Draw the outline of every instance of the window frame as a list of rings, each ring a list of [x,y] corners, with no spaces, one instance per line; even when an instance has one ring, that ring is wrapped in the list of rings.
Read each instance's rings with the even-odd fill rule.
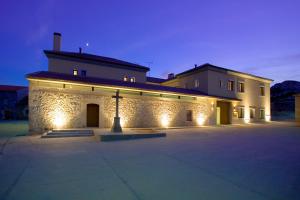
[[[250,106],[249,110],[250,108],[249,113],[250,120],[251,119],[255,119],[255,115],[256,109],[255,108],[251,108]],[[252,114],[251,115],[252,112],[250,111],[253,111],[253,117]]]
[[[81,70],[81,76],[86,77],[87,75],[87,70]]]
[[[244,119],[245,115],[245,108],[243,107],[238,107],[238,118],[240,119]],[[241,112],[241,111],[242,111],[243,112]],[[242,116],[241,114],[242,113]]]
[[[78,69],[73,69],[73,76],[78,76]],[[76,73],[75,74],[75,72],[76,72]]]
[[[136,81],[135,77],[130,77],[130,81],[131,83],[135,83]]]
[[[195,88],[199,88],[200,87],[200,83],[199,79],[195,79],[194,82],[194,86]]]
[[[233,93],[234,89],[235,81],[233,80],[228,80],[227,85],[227,89],[228,91],[232,91]]]
[[[237,88],[238,86],[237,91],[240,93],[245,93],[245,82],[241,81],[238,81],[238,83]],[[241,86],[242,84],[242,88]]]
[[[265,86],[264,85],[260,85],[259,88],[260,88],[259,91],[260,96],[263,97],[265,96]],[[263,87],[263,91],[262,89]]]
[[[186,110],[186,121],[191,122],[193,121],[193,111],[191,110]]]
[[[265,118],[265,109],[264,108],[260,108],[259,117],[261,119],[265,120],[266,116]],[[262,115],[263,112],[263,117]]]

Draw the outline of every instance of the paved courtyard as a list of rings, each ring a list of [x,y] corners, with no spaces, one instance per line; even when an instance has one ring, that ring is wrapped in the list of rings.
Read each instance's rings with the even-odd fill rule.
[[[56,199],[106,199],[110,200],[115,199],[152,199],[195,199],[199,200],[204,199],[230,199],[254,200],[265,199],[300,199],[300,128],[288,123],[273,123],[268,125],[213,127],[188,129],[168,130],[167,138],[159,138],[114,142],[100,142],[93,138],[41,139],[37,136],[15,137],[8,139],[0,138],[0,199]]]

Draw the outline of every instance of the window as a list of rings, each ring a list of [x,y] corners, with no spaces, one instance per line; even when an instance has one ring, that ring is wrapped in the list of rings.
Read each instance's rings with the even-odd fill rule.
[[[128,77],[126,76],[124,76],[123,81],[128,81]]]
[[[81,70],[81,76],[86,76],[86,70]]]
[[[251,119],[255,118],[255,108],[250,108],[250,117]]]
[[[73,69],[73,75],[76,76],[78,75],[78,70],[77,69]]]
[[[264,86],[260,86],[260,96],[265,96],[265,87]]]
[[[135,82],[135,77],[131,77],[130,80],[130,82]]]
[[[200,85],[200,83],[198,79],[197,79],[194,81],[194,85],[197,89]]]
[[[227,87],[229,91],[233,91],[234,89],[234,81],[230,81],[232,80],[228,81]]]
[[[239,107],[238,110],[238,118],[244,118],[244,107]]]
[[[243,93],[245,92],[244,83],[245,82],[239,82],[238,85],[238,92]]]
[[[265,110],[264,109],[260,109],[260,119],[265,119]]]
[[[219,80],[219,87],[222,88],[223,83],[221,82],[223,81]]]
[[[187,110],[186,115],[186,121],[192,121],[192,110]]]

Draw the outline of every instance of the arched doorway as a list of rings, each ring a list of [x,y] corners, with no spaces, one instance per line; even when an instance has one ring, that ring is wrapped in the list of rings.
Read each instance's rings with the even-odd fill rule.
[[[87,104],[87,127],[99,127],[99,105],[97,104]]]

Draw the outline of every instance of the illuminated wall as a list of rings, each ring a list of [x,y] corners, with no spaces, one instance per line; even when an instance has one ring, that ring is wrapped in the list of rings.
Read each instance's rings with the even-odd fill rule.
[[[81,128],[86,127],[86,105],[91,103],[98,104],[100,109],[99,116],[99,127],[104,128],[110,128],[115,114],[115,99],[111,99],[112,92],[103,93],[100,89],[93,91],[88,87],[77,88],[73,86],[63,88],[61,85],[51,85],[47,83],[47,85],[36,82],[31,82],[29,96],[29,118],[30,130],[33,132],[41,132],[45,130],[56,128]],[[211,125],[215,124],[215,102],[207,98],[198,98],[195,100],[171,99],[160,97],[154,97],[122,94],[121,90],[121,95],[125,97],[120,101],[120,114],[122,127],[167,127],[188,126]],[[187,110],[192,110],[192,121],[186,121],[186,115]]]

